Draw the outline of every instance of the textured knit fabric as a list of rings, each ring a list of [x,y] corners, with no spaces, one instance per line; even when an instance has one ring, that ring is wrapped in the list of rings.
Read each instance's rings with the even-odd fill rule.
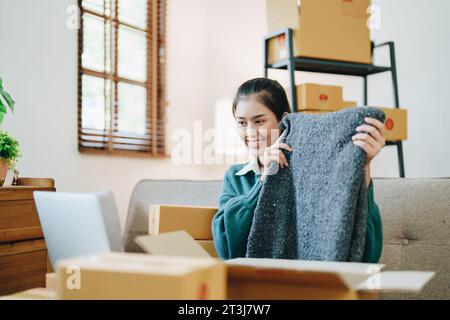
[[[236,258],[245,257],[247,245],[247,241],[255,209],[262,185],[258,175],[256,175],[252,170],[241,176],[235,174],[239,173],[247,164],[238,164],[230,167],[224,175],[222,190],[219,202],[219,209],[212,222],[212,232],[216,249],[220,257],[225,260]],[[371,182],[368,188],[367,196],[368,210],[368,218],[366,230],[366,239],[363,262],[374,263],[378,263],[382,252],[383,238],[382,223],[379,209],[374,199],[374,192],[373,183]]]
[[[288,168],[268,177],[261,191],[254,214],[247,245],[246,257],[332,261],[363,261],[368,217],[368,207],[364,168],[366,153],[359,147],[353,144],[352,136],[357,134],[356,128],[365,123],[364,117],[372,117],[384,122],[385,116],[380,109],[365,107],[359,107],[328,114],[312,115],[300,113],[287,115],[280,124],[284,132],[284,142],[293,147],[294,151],[285,153],[289,163]]]

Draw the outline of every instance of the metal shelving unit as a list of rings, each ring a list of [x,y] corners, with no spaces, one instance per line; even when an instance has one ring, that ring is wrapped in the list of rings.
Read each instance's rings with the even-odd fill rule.
[[[278,32],[272,33],[264,38],[264,75],[267,79],[269,69],[275,69],[286,70],[289,72],[290,84],[290,96],[292,112],[297,112],[297,102],[295,78],[295,72],[300,71],[355,76],[363,78],[364,101],[364,105],[368,105],[368,78],[370,75],[387,72],[391,72],[394,97],[394,104],[395,108],[400,108],[399,99],[395,53],[395,47],[394,42],[387,42],[372,46],[372,55],[375,48],[388,47],[390,54],[390,67],[378,66],[371,64],[367,64],[318,59],[299,57],[295,57],[293,51],[293,29],[285,29]],[[268,56],[269,40],[284,35],[287,41],[288,59],[271,64],[268,63]],[[386,145],[396,146],[398,155],[400,177],[405,178],[403,150],[403,145],[402,141],[389,141]]]

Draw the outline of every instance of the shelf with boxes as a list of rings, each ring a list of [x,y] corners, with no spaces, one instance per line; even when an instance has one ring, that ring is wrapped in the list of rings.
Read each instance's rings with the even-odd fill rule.
[[[369,18],[368,9],[372,1],[368,0],[347,1],[335,0],[325,2],[309,0],[287,0],[282,2],[273,0],[266,0],[267,16],[268,27],[270,34],[264,38],[264,75],[267,79],[269,69],[287,70],[289,74],[289,95],[293,112],[317,111],[304,105],[305,101],[299,101],[299,92],[306,87],[296,86],[295,77],[296,71],[321,73],[361,77],[363,81],[364,95],[364,105],[368,105],[368,76],[386,72],[391,72],[394,97],[394,103],[393,108],[383,108],[387,117],[386,123],[387,145],[392,145],[397,147],[400,178],[405,176],[403,149],[403,141],[407,139],[407,111],[400,108],[394,43],[390,42],[374,45],[370,39],[370,31],[366,24]],[[379,66],[372,64],[374,49],[389,47],[390,61],[390,66]],[[322,109],[318,111],[336,111],[346,107],[356,106],[356,103],[348,103],[341,100],[342,105],[330,110]]]

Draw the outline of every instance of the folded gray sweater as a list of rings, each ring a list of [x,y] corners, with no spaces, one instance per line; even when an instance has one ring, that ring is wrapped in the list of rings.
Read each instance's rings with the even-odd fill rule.
[[[364,169],[366,152],[352,143],[352,136],[356,134],[356,128],[365,123],[364,117],[372,117],[384,122],[385,118],[383,111],[370,107],[359,107],[332,113],[315,115],[299,113],[290,114],[284,118],[280,125],[284,132],[284,142],[293,147],[293,152],[284,151],[290,166],[280,170],[274,175],[268,176],[259,195],[247,244],[247,257],[307,260],[336,261],[362,261],[365,241],[365,231],[367,220],[367,198]]]

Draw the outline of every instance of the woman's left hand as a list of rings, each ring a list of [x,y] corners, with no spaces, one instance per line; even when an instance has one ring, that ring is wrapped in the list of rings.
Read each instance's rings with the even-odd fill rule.
[[[366,124],[360,126],[356,128],[357,134],[352,137],[354,144],[360,147],[367,153],[366,162],[367,167],[373,159],[381,150],[386,144],[386,141],[384,135],[384,124],[378,120],[373,118],[365,118]]]

